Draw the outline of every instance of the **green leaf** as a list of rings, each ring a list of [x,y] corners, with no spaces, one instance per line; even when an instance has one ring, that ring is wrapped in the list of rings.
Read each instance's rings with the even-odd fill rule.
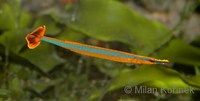
[[[36,28],[40,26],[45,25],[47,29],[46,30],[46,34],[51,35],[55,35],[59,33],[60,32],[60,28],[59,30],[58,26],[56,26],[56,23],[50,16],[46,15],[47,16],[43,16],[37,19],[34,24],[34,28]]]
[[[13,29],[16,27],[15,15],[13,13],[11,6],[7,4],[1,4],[0,9],[0,30],[4,30]]]
[[[18,100],[22,98],[23,94],[22,84],[21,83],[19,79],[17,78],[13,78],[11,81],[10,79],[9,88],[12,92],[11,94],[12,98],[17,100],[18,98]]]
[[[192,76],[190,77],[185,77],[184,80],[189,84],[195,87],[199,87],[198,88],[200,87],[200,76]],[[199,90],[200,90],[200,89],[197,89]]]
[[[18,53],[23,46],[24,48],[25,42],[26,44],[25,37],[26,35],[24,31],[20,30],[16,30],[12,29],[14,30],[5,31],[1,36],[0,39],[0,43],[6,47],[8,49],[15,53]]]
[[[9,62],[13,63],[18,64],[25,67],[25,68],[29,68],[30,70],[34,70],[41,74],[42,75],[47,77],[49,76],[34,64],[30,62],[30,61],[25,58],[24,58],[18,54],[15,53],[6,49],[5,47],[0,44],[0,54],[1,56],[5,56],[5,58],[8,58]]]
[[[61,40],[66,40],[77,41],[78,42],[83,40],[86,36],[83,34],[74,30],[69,28],[65,28],[62,32],[63,33],[60,33],[58,37],[55,37]]]
[[[135,53],[148,54],[152,52],[156,49],[158,48],[164,43],[172,36],[168,33],[168,29],[164,26],[156,21],[152,21],[147,19],[135,12],[131,10],[127,7],[120,3],[121,2],[110,0],[81,0],[77,9],[76,13],[73,14],[72,17],[67,23],[68,26],[89,36],[100,40],[107,41],[119,41],[127,44],[132,46]]]
[[[15,29],[19,28],[18,23],[18,17],[19,19],[21,9],[20,8],[21,0],[10,0],[6,1],[1,4],[0,5],[0,30],[6,30]]]
[[[20,27],[18,28],[26,28],[31,25],[31,24],[33,20],[33,19],[32,15],[25,11],[21,11],[20,15],[19,24]]]
[[[200,65],[200,49],[196,47],[190,45],[185,42],[182,41],[177,39],[173,39],[175,40],[172,40],[167,48],[163,50],[162,51],[161,53],[163,57],[168,58],[171,62],[175,62],[183,64],[198,66]]]
[[[182,88],[195,90],[199,90],[200,87],[199,76],[198,77],[194,76],[188,77],[183,76],[178,72],[172,69],[161,67],[163,66],[155,65],[144,65],[134,69],[125,69],[119,73],[116,77],[112,79],[111,83],[107,86],[106,90],[103,90],[103,94],[100,90],[98,91],[93,93],[90,98],[93,99],[95,99],[100,96],[103,96],[106,92],[109,92],[127,86],[131,86],[133,87],[138,85],[142,85],[144,86],[165,89]],[[178,91],[176,92],[172,92],[175,93],[182,93]],[[102,93],[103,95],[101,95]]]
[[[200,76],[200,67],[199,66],[195,66],[194,68],[195,70],[195,74],[198,76]]]
[[[53,85],[54,85],[55,81],[54,83],[54,80],[50,80],[47,78],[44,78],[40,79],[32,80],[32,82],[30,84],[32,89],[36,90],[38,92],[42,93],[42,91],[43,91],[49,87]]]
[[[129,85],[135,86],[141,84],[142,84],[155,87],[167,89],[170,88],[186,88],[190,87],[190,86],[195,88],[196,86],[200,87],[200,83],[198,82],[200,81],[189,79],[195,83],[195,86],[188,83],[186,83],[186,78],[182,77],[179,73],[171,69],[163,68],[162,68],[158,66],[149,66],[145,65],[147,66],[142,66],[133,70],[125,70],[122,72],[115,78],[113,80],[108,88],[108,91],[110,91]]]
[[[9,1],[9,3],[5,3],[0,9],[0,30],[5,30],[7,31],[3,31],[1,36],[0,39],[0,43],[5,46],[5,47],[13,52],[18,53],[24,46],[26,42],[25,41],[25,36],[26,34],[24,29],[22,28],[25,28],[31,24],[33,18],[32,17],[30,14],[24,11],[23,11],[19,8],[20,0],[12,0],[14,1]],[[11,8],[12,7],[14,8]]]
[[[42,70],[47,71],[51,70],[52,68],[62,62],[57,56],[56,58],[56,55],[53,45],[47,44],[49,43],[41,43],[41,45],[36,48],[32,50],[31,49],[27,50],[21,54],[21,55],[27,59],[32,63],[41,68]]]
[[[96,65],[101,72],[111,77],[114,77],[120,73],[124,68],[128,68],[125,64],[112,61],[101,59],[95,58],[97,59],[94,59],[93,63]]]

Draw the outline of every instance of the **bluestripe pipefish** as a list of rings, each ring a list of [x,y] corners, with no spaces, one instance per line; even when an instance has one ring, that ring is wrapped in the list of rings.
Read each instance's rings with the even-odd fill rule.
[[[99,47],[90,45],[82,44],[81,43],[64,40],[61,40],[45,36],[44,36],[46,29],[46,27],[44,26],[40,26],[32,32],[26,36],[26,40],[30,49],[33,49],[37,47],[40,43],[40,41],[42,41],[56,45],[72,51],[77,53],[89,56],[94,57],[120,62],[126,63],[141,64],[165,64],[169,62],[168,60],[164,60],[156,59],[151,57],[143,56],[138,55],[125,52],[114,50],[106,48]]]

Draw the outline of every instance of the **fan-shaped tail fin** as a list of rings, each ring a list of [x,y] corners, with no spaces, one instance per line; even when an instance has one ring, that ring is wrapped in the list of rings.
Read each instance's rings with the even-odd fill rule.
[[[33,49],[37,47],[38,45],[39,47],[41,37],[43,37],[46,30],[46,28],[44,25],[39,27],[38,28],[26,36],[26,40],[28,44],[28,47],[31,49]]]

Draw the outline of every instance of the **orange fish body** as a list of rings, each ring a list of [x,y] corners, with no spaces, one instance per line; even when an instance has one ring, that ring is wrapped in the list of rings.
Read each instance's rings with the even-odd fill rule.
[[[76,42],[68,41],[64,40],[60,40],[53,38],[45,36],[44,37],[45,30],[46,32],[46,28],[45,26],[41,26],[39,27],[31,33],[26,36],[26,40],[30,49],[33,49],[39,46],[40,42],[43,41],[59,46],[70,50],[77,53],[93,57],[95,57],[110,60],[114,61],[127,63],[142,64],[165,64],[169,62],[168,60],[163,60],[157,59],[150,57],[137,55],[125,52],[109,49],[95,46],[83,44]]]

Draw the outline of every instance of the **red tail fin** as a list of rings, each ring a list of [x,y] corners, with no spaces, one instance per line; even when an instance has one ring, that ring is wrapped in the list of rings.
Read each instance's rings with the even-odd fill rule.
[[[40,44],[40,38],[43,37],[46,30],[46,28],[43,24],[43,26],[41,26],[36,29],[32,32],[26,36],[26,40],[28,44],[28,46],[31,50],[32,49],[36,47]]]

